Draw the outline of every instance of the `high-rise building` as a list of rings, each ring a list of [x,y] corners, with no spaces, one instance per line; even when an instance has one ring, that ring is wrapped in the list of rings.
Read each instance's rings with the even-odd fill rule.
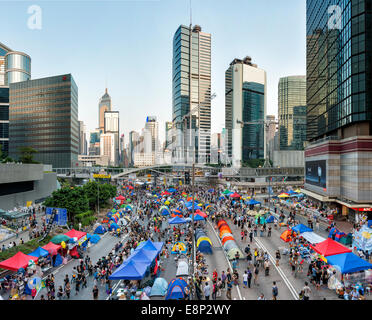
[[[287,77],[280,78],[278,88],[278,110],[279,126],[280,150],[303,150],[306,139],[306,76],[289,76]]]
[[[268,127],[267,130],[267,135],[266,139],[267,143],[267,155],[268,159],[272,160],[273,159],[273,155],[275,142],[274,143],[275,136],[276,130],[277,132],[277,127],[274,115],[267,115],[266,118]]]
[[[75,166],[78,160],[79,142],[78,103],[78,88],[71,74],[56,76],[14,83],[10,84],[9,131],[9,155],[15,159],[19,159],[21,147],[33,147],[37,152],[34,156],[35,161],[52,165],[56,168],[63,168]]]
[[[101,133],[99,129],[95,129],[90,131],[89,148],[89,155],[92,156],[99,156],[100,154],[100,133]]]
[[[9,87],[4,87],[0,86],[0,148],[1,152],[4,156],[8,155],[9,149]]]
[[[134,154],[138,152],[139,144],[139,133],[135,131],[131,131],[129,134],[129,144],[128,151],[129,165],[133,166],[134,164]]]
[[[117,166],[117,162],[118,156],[117,152],[118,150],[118,141],[116,137],[116,134],[112,133],[104,133],[100,135],[100,155],[103,156],[107,156],[109,160],[109,165],[112,166]]]
[[[266,72],[252,63],[250,56],[242,60],[238,59],[234,59],[231,63],[225,74],[225,112],[226,116],[225,121],[228,137],[228,152],[234,166],[240,167],[246,162],[252,159],[262,159],[266,158],[266,150],[264,122],[266,118]]]
[[[115,157],[114,161],[115,165],[118,165],[120,152],[119,149],[119,143],[120,145],[119,138],[119,111],[105,111],[104,114],[104,133],[110,133],[114,134],[115,140],[116,140],[115,145],[117,149],[115,152],[116,159]]]
[[[211,135],[211,154],[210,163],[212,163],[219,164],[221,161],[221,152],[222,152],[221,148],[222,146],[221,133],[215,133]]]
[[[8,47],[1,43],[0,44],[0,86],[7,86],[12,83],[24,81],[31,79],[31,60],[30,56],[22,52],[13,51]]]
[[[166,149],[171,145],[172,141],[172,131],[173,125],[172,127],[172,122],[165,122],[165,142],[164,149]]]
[[[78,121],[79,125],[79,155],[87,155],[87,148],[86,131],[86,126],[85,126],[83,121]]]
[[[99,110],[98,127],[102,133],[103,131],[104,133],[105,119],[105,112],[107,111],[111,111],[111,98],[108,92],[107,87],[105,90],[105,94],[100,98],[99,105]]]
[[[145,144],[146,152],[152,152],[156,153],[158,151],[159,147],[158,125],[157,119],[155,116],[148,116],[146,119],[144,134],[146,135],[144,136],[149,138],[147,140],[145,137]]]
[[[359,213],[372,206],[372,165],[371,161],[372,157],[372,67],[371,61],[372,53],[372,0],[347,0],[343,1],[323,0],[307,0],[307,138],[308,142],[305,151],[305,194],[321,202],[328,202],[330,206],[337,206],[340,212],[351,220],[357,220]]]
[[[210,152],[211,108],[211,35],[202,31],[200,26],[189,27],[182,25],[177,30],[173,39],[173,102],[172,119],[175,132],[174,144],[172,148],[172,155],[175,162],[190,162],[195,161],[201,163],[209,162]]]

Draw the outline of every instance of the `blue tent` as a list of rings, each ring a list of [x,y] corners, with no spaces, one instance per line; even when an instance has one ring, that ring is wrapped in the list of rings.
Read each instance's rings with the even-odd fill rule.
[[[272,216],[270,216],[266,219],[266,223],[273,223],[275,219],[276,221],[276,218],[275,217],[271,215]]]
[[[348,273],[352,273],[364,270],[372,269],[372,264],[360,258],[354,254],[352,253],[342,253],[344,254],[339,254],[335,255],[327,256],[327,262],[332,265],[339,269],[343,274]]]
[[[201,216],[197,214],[195,214],[194,219],[194,221],[204,221],[205,219]]]
[[[163,278],[156,278],[153,285],[151,289],[150,295],[149,295],[150,297],[155,296],[160,296],[162,297],[166,295],[168,286],[168,282]]]
[[[171,193],[175,193],[177,190],[173,188],[169,188],[167,191]]]
[[[164,216],[172,214],[171,213],[169,209],[170,208],[162,208],[160,212],[161,215]]]
[[[222,200],[225,199],[225,198],[226,197],[222,196],[218,198],[220,199],[218,200]]]
[[[147,241],[140,244],[139,244],[135,250],[136,251],[141,250],[139,249],[149,250],[147,251],[152,251],[156,252],[156,255],[161,252],[162,248],[164,244],[163,242],[152,242],[151,240],[147,240]]]
[[[312,232],[314,231],[310,228],[302,224],[299,224],[291,228],[292,230],[293,231],[297,233],[298,234],[300,234],[304,232]]]
[[[136,251],[129,257],[127,261],[131,261],[138,262],[146,264],[151,265],[156,256],[156,255],[154,256],[155,251],[144,250],[146,249],[141,249],[137,251]]]
[[[261,204],[262,203],[253,199],[252,199],[246,204],[251,205]]]
[[[109,227],[109,229],[110,231],[115,230],[116,230],[120,227],[115,223],[111,223]]]
[[[290,192],[286,192],[291,195],[293,195],[297,193],[292,190],[288,191]]]
[[[187,223],[186,220],[177,216],[173,218],[168,220],[169,224],[182,224]]]
[[[55,260],[54,265],[52,266],[56,267],[62,264],[63,260],[60,254],[57,254]]]
[[[194,210],[200,209],[200,208],[195,201],[194,206]],[[192,204],[190,205],[186,205],[187,209],[191,211],[193,207]]]
[[[108,212],[107,215],[108,218],[112,218],[110,217],[114,214],[112,212]]]
[[[101,238],[99,235],[95,234],[93,235],[91,235],[91,237],[89,239],[90,242],[94,244],[99,242]]]
[[[185,296],[184,290],[187,285],[186,281],[181,278],[176,278],[178,279],[174,279],[169,283],[166,298],[165,296],[165,300],[176,300],[183,299]]]
[[[200,241],[198,248],[197,248],[200,252],[208,254],[213,254],[212,248],[209,242],[210,241],[205,240],[201,240],[203,241]]]
[[[128,262],[126,261],[118,268],[117,268],[113,274],[109,276],[110,281],[111,280],[142,280],[145,275],[149,266],[149,264],[139,262],[135,262],[130,260]]]
[[[210,189],[207,191],[211,193],[214,192],[214,189],[212,188],[213,189]]]
[[[49,252],[46,250],[40,247],[39,247],[28,255],[36,257],[38,258],[41,257],[45,257],[49,255]]]
[[[100,225],[95,229],[94,233],[97,234],[103,234],[107,231],[106,230],[102,225]]]

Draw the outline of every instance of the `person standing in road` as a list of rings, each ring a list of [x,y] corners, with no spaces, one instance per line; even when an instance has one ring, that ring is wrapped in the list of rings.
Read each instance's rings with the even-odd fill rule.
[[[251,288],[251,285],[252,273],[248,267],[247,272],[248,276],[247,281],[248,288]]]
[[[248,284],[248,274],[246,270],[245,273],[243,275],[243,287],[246,288],[247,288]]]
[[[204,292],[205,300],[210,300],[210,287],[208,282],[207,281],[204,288]]]
[[[222,271],[221,278],[222,285],[222,289],[225,289],[226,287],[226,278],[227,278],[224,271]]]
[[[95,285],[92,291],[93,297],[94,300],[98,300],[99,290],[97,286],[98,285]]]
[[[228,280],[227,282],[227,286],[226,297],[228,300],[231,300],[231,297],[232,285],[231,281]]]
[[[275,281],[273,281],[272,292],[273,297],[272,300],[277,300],[278,292],[278,288]]]
[[[256,262],[254,269],[254,284],[259,285],[258,283],[258,279],[259,269],[258,265]]]
[[[65,286],[65,292],[67,299],[70,299],[70,293],[71,289],[70,286],[70,282],[67,282]]]
[[[311,291],[310,287],[308,286],[308,282],[305,282],[305,285],[302,290],[303,292],[303,296],[304,300],[309,300]]]
[[[279,248],[276,252],[276,266],[279,266],[279,264],[281,257],[280,251]]]

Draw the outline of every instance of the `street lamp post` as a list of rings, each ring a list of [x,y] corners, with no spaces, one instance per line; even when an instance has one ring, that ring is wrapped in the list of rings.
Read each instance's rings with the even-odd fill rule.
[[[195,246],[194,227],[194,202],[195,194],[194,196],[195,191],[194,189],[195,173],[195,163],[193,163],[192,168],[192,265],[191,269],[192,281],[194,285],[194,273],[195,255]],[[194,292],[192,292],[192,293],[194,297]]]
[[[97,180],[97,194],[98,192],[97,200],[98,214],[98,216],[100,212],[99,209],[99,183]]]

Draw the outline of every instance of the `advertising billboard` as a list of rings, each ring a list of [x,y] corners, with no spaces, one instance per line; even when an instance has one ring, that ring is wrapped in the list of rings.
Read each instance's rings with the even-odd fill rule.
[[[324,188],[326,188],[326,160],[321,160],[317,161],[307,161],[305,165],[306,166],[306,170],[305,179],[306,183]]]

